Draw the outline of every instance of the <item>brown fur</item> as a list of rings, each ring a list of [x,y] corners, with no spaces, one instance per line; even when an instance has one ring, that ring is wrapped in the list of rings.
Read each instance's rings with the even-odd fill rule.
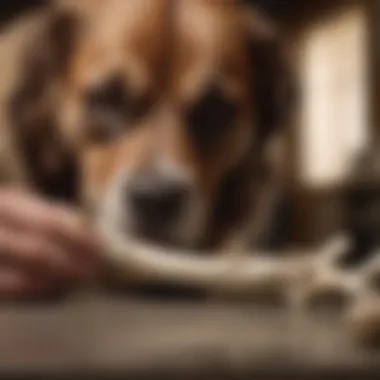
[[[155,149],[162,149],[176,162],[180,163],[195,174],[198,187],[207,199],[213,211],[205,233],[204,245],[214,246],[223,239],[232,228],[242,222],[247,210],[254,210],[255,189],[265,180],[264,153],[266,145],[286,118],[288,74],[276,33],[261,18],[237,5],[235,1],[217,1],[187,0],[174,3],[161,0],[100,0],[89,8],[87,2],[62,2],[38,21],[37,31],[24,46],[28,48],[21,61],[20,69],[6,98],[10,112],[7,124],[15,141],[15,148],[26,165],[29,180],[37,190],[45,195],[74,202],[82,196],[96,200],[103,194],[111,176],[121,165],[149,166],[154,158]],[[130,132],[118,139],[107,143],[95,141],[82,123],[71,124],[72,111],[78,106],[89,76],[93,71],[105,76],[115,64],[133,96],[133,110],[149,110],[142,119],[137,117]],[[250,124],[242,123],[222,134],[215,130],[207,149],[203,149],[189,136],[180,111],[194,103],[207,84],[196,72],[204,67],[211,62],[220,76],[221,89],[236,105],[241,119],[250,120]]]

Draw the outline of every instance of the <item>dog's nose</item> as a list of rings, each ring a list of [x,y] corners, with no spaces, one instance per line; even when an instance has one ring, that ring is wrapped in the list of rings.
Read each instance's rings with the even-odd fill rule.
[[[135,216],[145,225],[159,227],[159,226],[174,222],[180,213],[186,197],[187,189],[180,183],[172,181],[160,179],[152,179],[142,178],[138,181],[134,182],[130,194],[131,205],[133,208]]]
[[[126,92],[122,76],[116,75],[111,76],[102,82],[92,86],[86,90],[85,95],[85,103],[89,109],[105,109],[111,111],[121,111],[125,108],[126,98]]]

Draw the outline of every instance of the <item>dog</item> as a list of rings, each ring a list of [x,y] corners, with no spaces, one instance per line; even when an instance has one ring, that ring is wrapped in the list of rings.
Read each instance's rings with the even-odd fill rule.
[[[274,168],[283,158],[273,163],[271,150],[283,132],[291,110],[292,86],[289,63],[275,27],[262,13],[235,0],[134,0],[56,1],[40,16],[33,15],[22,27],[15,26],[12,33],[19,36],[18,63],[10,59],[2,74],[10,84],[1,90],[4,135],[3,168],[7,178],[25,183],[43,196],[81,206],[95,220],[106,220],[120,234],[182,249],[214,251],[222,249],[244,235],[253,246],[269,227],[264,222],[272,212],[273,197],[268,189],[279,188],[278,174]]]

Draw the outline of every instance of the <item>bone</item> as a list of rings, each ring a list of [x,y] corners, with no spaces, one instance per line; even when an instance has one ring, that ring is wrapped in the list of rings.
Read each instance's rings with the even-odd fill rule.
[[[255,292],[259,289],[278,287],[278,291],[283,291],[294,284],[298,284],[303,278],[309,279],[309,274],[315,272],[316,268],[322,268],[325,273],[327,271],[325,262],[333,261],[337,252],[344,251],[347,245],[347,239],[340,237],[334,239],[313,252],[309,253],[303,252],[295,254],[290,257],[274,257],[266,256],[261,253],[236,255],[229,256],[225,255],[219,256],[192,251],[180,251],[165,247],[146,244],[131,237],[126,237],[117,233],[109,226],[103,226],[101,230],[109,248],[109,262],[120,271],[124,272],[126,277],[137,274],[141,281],[155,281],[170,285],[191,287],[207,291],[225,291],[241,293]]]

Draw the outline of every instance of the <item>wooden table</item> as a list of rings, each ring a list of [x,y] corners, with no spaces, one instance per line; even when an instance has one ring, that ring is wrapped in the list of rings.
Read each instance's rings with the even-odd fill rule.
[[[250,304],[224,304],[219,301],[204,302],[196,301],[151,300],[91,292],[73,295],[62,302],[38,305],[3,305],[0,310],[0,378],[72,379],[77,378],[106,379],[113,377],[131,379],[189,379],[193,380],[270,379],[318,379],[332,376],[345,379],[358,378],[380,378],[380,354],[367,352],[355,346],[337,318],[332,315],[305,314],[297,315],[280,308],[260,307]]]

